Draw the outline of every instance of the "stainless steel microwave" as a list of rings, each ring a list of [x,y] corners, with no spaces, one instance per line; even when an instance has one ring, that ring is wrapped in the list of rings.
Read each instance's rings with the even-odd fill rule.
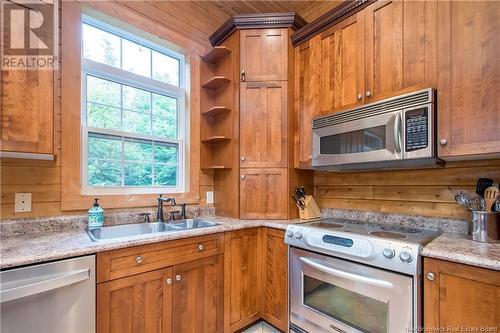
[[[322,170],[348,170],[387,169],[436,166],[444,163],[437,158],[435,89],[426,89],[390,98],[345,111],[313,119],[312,130],[312,168]]]

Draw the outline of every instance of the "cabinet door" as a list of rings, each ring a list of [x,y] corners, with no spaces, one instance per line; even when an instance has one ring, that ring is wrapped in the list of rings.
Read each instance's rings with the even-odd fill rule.
[[[500,63],[497,52],[500,48],[500,1],[441,1],[438,6],[439,25],[438,34],[440,55],[439,61],[438,108],[438,138],[442,141],[439,150],[439,155],[445,158],[500,153]]]
[[[295,116],[294,151],[294,164],[295,168],[307,169],[311,167],[312,141],[312,120],[316,113],[319,100],[319,75],[318,77],[320,62],[318,61],[320,54],[320,37],[317,36],[302,44],[294,49],[294,110]]]
[[[288,29],[254,29],[250,30],[240,30],[241,42],[241,81],[268,81],[287,80],[287,66],[288,44]]]
[[[365,28],[364,11],[361,11],[329,29],[320,35],[321,42],[320,67],[320,93],[318,115],[323,115],[358,105],[364,102],[365,83],[364,62],[365,57],[364,46]]]
[[[53,71],[49,70],[11,70],[1,72],[1,150],[6,151],[51,154],[53,153],[53,120],[54,116],[53,93]]]
[[[424,323],[427,331],[437,331],[441,328],[451,327],[456,328],[465,327],[477,329],[478,332],[481,327],[497,327],[500,322],[500,272],[439,260],[424,258]],[[429,280],[430,274],[433,274],[433,279]]]
[[[285,167],[287,159],[287,82],[281,81],[273,82],[246,82],[241,85],[240,130],[240,141],[241,167]]]
[[[261,235],[260,228],[244,229],[225,233],[225,251],[224,255],[225,265],[225,285],[224,285],[226,297],[225,308],[225,332],[234,332],[259,319],[260,315],[260,310],[261,296],[260,291],[261,269]]]
[[[100,333],[125,333],[154,332],[163,333],[172,332],[171,325],[172,281],[172,268],[168,268],[140,274],[103,283],[97,284],[97,331]]]
[[[378,1],[365,9],[366,25],[366,88],[365,95],[367,103],[399,94],[424,88],[436,86],[437,70],[437,47],[436,42],[437,12],[437,1],[418,1]]]
[[[245,219],[287,219],[287,206],[289,198],[287,191],[287,168],[271,168],[269,169],[241,169],[240,200],[240,218]]]
[[[222,332],[223,330],[223,265],[223,254],[182,264],[173,267],[173,274],[174,278],[172,315],[173,327],[172,331],[176,333],[195,333],[200,332],[209,333]]]
[[[264,259],[263,264],[264,289],[263,294],[263,319],[274,325],[282,331],[287,333],[288,315],[288,248],[284,241],[284,231],[268,228],[263,228],[263,242],[262,246]]]

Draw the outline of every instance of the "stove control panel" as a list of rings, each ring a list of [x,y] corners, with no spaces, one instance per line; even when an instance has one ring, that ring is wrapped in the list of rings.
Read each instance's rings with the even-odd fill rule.
[[[326,234],[323,232],[314,232],[314,231],[307,234],[305,241],[308,245],[318,248],[346,254],[363,258],[367,258],[371,256],[373,252],[373,247],[370,241],[356,237],[348,237],[337,235]]]

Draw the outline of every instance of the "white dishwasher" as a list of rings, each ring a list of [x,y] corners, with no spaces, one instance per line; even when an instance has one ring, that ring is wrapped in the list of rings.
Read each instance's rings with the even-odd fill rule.
[[[96,301],[95,268],[95,255],[81,257],[12,269],[0,272],[0,332],[6,333],[91,333],[96,331],[95,307]]]

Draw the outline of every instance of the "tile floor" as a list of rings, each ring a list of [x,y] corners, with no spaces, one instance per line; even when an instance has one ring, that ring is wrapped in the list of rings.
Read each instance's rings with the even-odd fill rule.
[[[241,332],[242,333],[279,333],[280,331],[276,329],[275,328],[264,321],[261,321]]]

